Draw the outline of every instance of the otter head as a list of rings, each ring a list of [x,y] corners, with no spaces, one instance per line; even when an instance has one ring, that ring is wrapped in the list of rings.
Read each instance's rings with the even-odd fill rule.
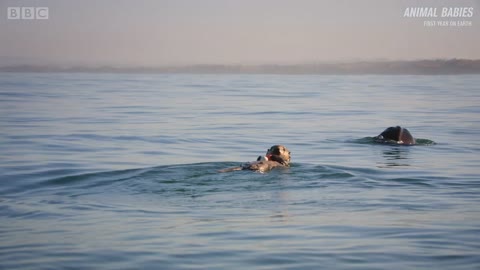
[[[408,130],[399,126],[395,126],[397,127],[390,127],[386,129],[379,135],[376,138],[383,141],[384,140],[389,140],[404,144],[415,144],[416,142],[412,135],[411,134]]]
[[[267,150],[266,156],[267,156],[269,161],[270,160],[275,161],[287,166],[289,165],[291,157],[291,153],[285,146],[281,145],[275,145],[273,146]]]

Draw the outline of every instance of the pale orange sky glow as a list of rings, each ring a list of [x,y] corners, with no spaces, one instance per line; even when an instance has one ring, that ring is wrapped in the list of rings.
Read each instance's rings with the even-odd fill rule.
[[[13,64],[113,65],[126,66],[152,66],[206,64],[243,64],[304,63],[334,61],[384,60],[400,60],[452,58],[480,59],[480,1],[393,1],[371,0],[364,1],[262,0],[258,1],[250,0],[237,1],[229,0],[150,0],[58,1],[7,0],[0,3],[1,16],[0,31],[0,65]],[[473,16],[468,18],[404,18],[404,10],[408,7],[473,7]],[[40,6],[49,8],[49,20],[7,20],[7,7],[32,7]],[[427,27],[423,25],[425,20],[470,21],[472,26]]]

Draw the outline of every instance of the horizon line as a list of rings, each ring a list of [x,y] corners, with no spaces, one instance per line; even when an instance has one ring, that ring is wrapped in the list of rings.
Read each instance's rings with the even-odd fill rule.
[[[247,63],[234,62],[230,63],[217,63],[213,62],[182,64],[183,63],[173,64],[145,65],[135,64],[124,64],[102,63],[95,64],[83,63],[49,63],[45,64],[31,63],[25,63],[0,65],[0,68],[25,66],[34,67],[70,68],[151,68],[179,68],[205,66],[222,66],[229,67],[240,66],[251,67],[274,66],[297,66],[320,65],[334,65],[349,64],[372,63],[407,63],[427,61],[441,61],[445,62],[452,61],[480,61],[480,58],[459,58],[454,57],[450,58],[430,58],[408,59],[369,59],[347,60],[306,61],[290,62],[283,62]]]
[[[319,62],[292,64],[202,64],[182,65],[148,66],[123,66],[101,65],[92,66],[86,65],[56,65],[52,64],[40,65],[21,64],[4,66],[0,67],[0,72],[36,72],[51,73],[55,72],[112,73],[217,73],[235,74],[233,73],[246,74],[423,74],[427,75],[444,74],[480,74],[480,59],[461,59],[454,58],[450,59],[393,60],[365,60],[349,62]]]

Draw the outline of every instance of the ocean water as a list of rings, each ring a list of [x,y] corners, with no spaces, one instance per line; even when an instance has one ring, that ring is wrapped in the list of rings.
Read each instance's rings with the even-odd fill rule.
[[[480,78],[476,75],[446,76],[366,76],[254,75],[0,73],[0,269],[480,269]],[[292,165],[289,169],[260,173],[245,171],[217,173],[222,169],[255,159],[273,144],[285,144],[292,153]],[[393,124],[404,126],[420,141],[418,146],[375,144],[371,138]]]

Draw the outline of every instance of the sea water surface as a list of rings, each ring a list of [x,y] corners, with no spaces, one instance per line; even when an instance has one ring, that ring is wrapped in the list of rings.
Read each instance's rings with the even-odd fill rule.
[[[0,73],[0,269],[480,269],[480,78],[476,75],[439,76],[369,76],[132,74]],[[292,153],[292,165],[289,169],[260,173],[245,171],[217,173],[221,169],[254,160],[273,144],[285,144]],[[420,141],[416,146],[378,145],[371,138],[393,124],[404,126]]]

